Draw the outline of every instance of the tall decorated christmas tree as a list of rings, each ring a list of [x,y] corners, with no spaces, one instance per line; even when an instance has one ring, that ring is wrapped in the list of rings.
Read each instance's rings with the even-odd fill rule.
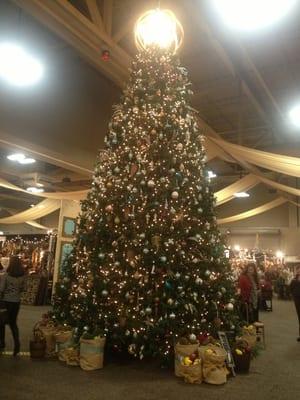
[[[173,15],[159,10],[145,15],[138,23],[137,40],[140,50],[132,64],[131,75],[120,102],[114,109],[105,142],[106,150],[100,152],[96,163],[92,186],[87,198],[82,204],[73,252],[67,261],[56,290],[54,310],[58,319],[75,327],[79,336],[84,330],[92,333],[100,330],[106,334],[108,347],[117,351],[125,350],[141,358],[145,355],[170,357],[174,343],[181,336],[196,336],[234,328],[236,317],[234,302],[234,290],[229,266],[225,258],[214,209],[214,199],[205,167],[204,139],[199,128],[194,110],[190,105],[191,88],[186,69],[180,65],[177,55],[179,26]],[[164,18],[169,18],[171,37],[164,36],[165,42],[161,43],[161,32],[149,40],[148,24],[156,18],[162,22]]]

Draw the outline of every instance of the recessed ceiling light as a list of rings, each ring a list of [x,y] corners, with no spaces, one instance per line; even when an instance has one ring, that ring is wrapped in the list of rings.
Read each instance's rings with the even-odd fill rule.
[[[44,192],[44,189],[43,188],[33,187],[29,187],[25,190],[31,193],[39,193]]]
[[[300,127],[300,104],[295,106],[290,110],[289,115],[289,117],[291,121],[295,126]]]
[[[252,31],[265,28],[275,23],[286,15],[296,4],[299,0],[222,0],[214,0],[214,5],[218,13],[220,14],[226,25],[233,29],[245,31]]]
[[[0,77],[7,81],[9,83],[16,86],[29,86],[34,84],[38,82],[42,77],[44,68],[41,63],[27,52],[26,50],[19,46],[11,43],[0,43]]]
[[[217,177],[217,176],[213,171],[209,170],[208,173],[208,178],[211,179]]]
[[[32,158],[25,158],[17,161],[21,164],[31,164],[36,162],[36,160]]]
[[[245,192],[238,192],[234,194],[234,197],[241,198],[246,198],[250,196],[249,193]]]
[[[8,159],[12,161],[16,161],[20,162],[18,161],[23,160],[26,158],[24,154],[20,153],[15,153],[8,155],[7,158]]]
[[[7,158],[11,161],[15,161],[19,163],[24,165],[25,164],[31,164],[36,162],[36,160],[30,157],[26,157],[23,153],[14,153],[7,156]]]

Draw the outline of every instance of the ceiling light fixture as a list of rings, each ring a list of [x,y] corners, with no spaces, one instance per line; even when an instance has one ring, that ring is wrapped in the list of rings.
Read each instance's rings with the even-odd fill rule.
[[[27,190],[26,191],[30,193],[40,193],[44,192],[44,189],[43,188],[33,187],[29,187],[25,189]]]
[[[245,198],[250,197],[249,193],[245,192],[238,192],[234,194],[234,197],[239,198]]]
[[[30,157],[26,157],[23,153],[14,153],[12,154],[7,156],[7,160],[8,159],[11,161],[15,161],[19,163],[20,164],[26,165],[27,164],[31,164],[36,162],[36,160]]]
[[[213,2],[216,10],[224,21],[226,25],[235,30],[248,31],[252,31],[265,28],[282,19],[296,4],[298,0],[241,0],[214,0]]]
[[[23,160],[26,158],[24,154],[20,153],[13,153],[15,154],[11,154],[7,156],[7,160],[8,159],[11,161],[16,161],[20,162],[18,161]]]
[[[290,110],[289,115],[290,120],[295,126],[300,127],[300,104],[299,104],[295,106]]]
[[[26,50],[19,46],[11,43],[0,43],[0,77],[6,81],[11,84],[19,87],[32,85],[36,83],[41,79],[43,75],[44,69],[41,63],[35,58],[29,54]]]
[[[25,158],[21,160],[18,160],[19,163],[24,165],[29,164],[35,163],[36,161],[35,159],[31,158]]]

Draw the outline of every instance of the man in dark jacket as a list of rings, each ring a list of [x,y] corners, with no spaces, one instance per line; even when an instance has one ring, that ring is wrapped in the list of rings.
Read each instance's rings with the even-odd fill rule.
[[[296,274],[290,285],[290,289],[295,305],[298,317],[299,325],[299,335],[297,339],[298,342],[300,342],[300,266],[298,266],[296,270]]]

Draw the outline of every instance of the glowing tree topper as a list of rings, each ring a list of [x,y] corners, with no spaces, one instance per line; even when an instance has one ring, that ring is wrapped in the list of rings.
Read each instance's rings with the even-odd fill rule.
[[[184,32],[182,26],[172,11],[168,10],[154,9],[148,11],[141,16],[136,23],[135,28],[135,42],[138,49],[143,50],[152,45],[157,45],[170,51],[176,53],[183,41]]]

